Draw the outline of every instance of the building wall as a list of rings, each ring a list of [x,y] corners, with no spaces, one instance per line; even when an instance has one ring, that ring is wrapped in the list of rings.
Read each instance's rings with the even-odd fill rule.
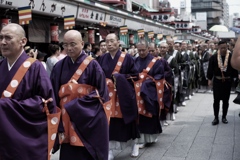
[[[223,0],[223,21],[225,26],[229,27],[229,6],[226,1],[227,0]]]
[[[223,1],[225,0],[213,0],[215,1],[209,0],[191,0],[191,11],[193,15],[196,15],[197,12],[206,12],[207,14],[207,29],[211,28],[212,26],[217,24],[221,24],[221,19],[223,19],[223,14],[224,16],[223,9]],[[227,12],[226,10],[225,13]]]

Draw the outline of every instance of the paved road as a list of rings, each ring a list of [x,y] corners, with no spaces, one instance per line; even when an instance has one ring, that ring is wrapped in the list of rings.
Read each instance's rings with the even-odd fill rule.
[[[224,124],[220,122],[220,124],[216,126],[212,126],[211,123],[213,119],[213,112],[212,105],[213,101],[212,94],[206,93],[197,93],[191,98],[193,99],[187,101],[186,107],[179,107],[179,111],[176,116],[176,121],[167,121],[171,124],[168,126],[163,128],[163,133],[159,135],[158,142],[152,145],[148,146],[143,149],[140,149],[140,153],[138,158],[134,158],[130,157],[131,150],[131,146],[125,148],[122,152],[114,151],[115,156],[115,160],[240,160],[240,118],[238,115],[240,110],[240,106],[231,102],[236,96],[236,94],[232,94],[230,100],[230,105],[228,114],[227,118],[229,122],[228,124]],[[52,160],[58,160],[58,154],[57,154],[52,157]],[[220,115],[221,117],[221,110]]]

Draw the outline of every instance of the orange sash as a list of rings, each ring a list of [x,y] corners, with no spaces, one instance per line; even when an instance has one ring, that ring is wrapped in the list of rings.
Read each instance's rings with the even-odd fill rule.
[[[111,98],[112,104],[110,116],[113,117],[118,118],[122,118],[122,113],[120,108],[119,101],[116,91],[116,87],[114,83],[111,79],[107,78],[106,77],[106,81],[109,93],[109,97]],[[111,74],[118,73],[119,73],[120,70],[123,62],[126,56],[126,53],[124,52],[123,51],[119,57],[117,64],[114,69],[113,73]]]
[[[159,111],[164,108],[163,101],[163,96],[165,80],[166,79],[156,80],[147,73],[151,70],[151,69],[155,63],[155,62],[160,58],[156,57],[152,59],[152,60],[148,65],[146,69],[145,69],[139,74],[139,78],[141,78],[137,81],[134,81],[134,85],[136,96],[138,108],[139,115],[140,114],[147,117],[152,117],[152,114],[149,112],[147,112],[145,106],[144,101],[140,95],[140,92],[142,84],[145,80],[150,78],[151,79],[155,82],[156,87],[157,91],[158,101],[160,110]]]
[[[47,103],[45,103],[44,106],[43,111],[46,112],[47,117],[48,135],[48,160],[50,160],[50,158],[52,150],[55,140],[57,133],[58,126],[60,118],[60,110],[57,106],[57,113],[54,113],[50,114],[47,105]],[[29,58],[19,67],[19,68],[8,86],[6,90],[5,89],[2,95],[2,98],[11,98],[12,96],[15,92],[18,86],[22,80],[26,73],[30,67],[36,60],[37,59]]]
[[[93,86],[85,84],[78,84],[77,80],[79,79],[91,60],[93,60],[94,59],[89,56],[84,60],[76,71],[67,84],[62,85],[59,91],[60,103],[60,104],[62,111],[62,118],[64,129],[65,130],[64,135],[59,136],[60,140],[60,144],[63,143],[69,143],[74,146],[84,146],[81,140],[75,131],[73,126],[70,120],[70,118],[64,107],[64,105],[74,99],[83,97],[84,96],[89,94],[93,91],[95,90],[97,94],[96,98],[100,98],[99,99],[103,106],[108,120],[109,120],[110,117],[111,101],[109,101],[105,103],[103,103],[99,94],[97,90]]]

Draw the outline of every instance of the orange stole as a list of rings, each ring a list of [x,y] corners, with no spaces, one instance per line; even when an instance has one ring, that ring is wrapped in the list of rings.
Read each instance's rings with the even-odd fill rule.
[[[116,92],[116,87],[114,83],[111,79],[106,78],[106,81],[109,93],[109,97],[111,98],[112,104],[110,116],[116,118],[122,118],[122,114],[121,109],[119,104],[119,100]],[[123,62],[126,56],[126,53],[124,52],[122,52],[121,55],[120,55],[117,63],[112,74],[117,73],[119,73],[120,70]]]
[[[68,82],[67,84],[62,85],[60,89],[59,94],[60,100],[61,98],[60,104],[62,111],[62,119],[65,132],[64,135],[64,139],[61,140],[60,143],[69,143],[74,146],[84,146],[81,140],[78,136],[74,129],[74,128],[71,123],[70,118],[64,107],[65,104],[76,98],[80,98],[86,95],[87,95],[94,90],[94,87],[84,84],[76,84],[72,82]]]
[[[159,113],[160,115],[160,110],[164,108],[163,103],[163,96],[165,80],[164,79],[158,80],[156,80],[152,77],[148,75],[148,73],[151,69],[155,63],[159,58],[155,58],[157,57],[153,58],[151,62],[148,64],[147,68],[142,71],[139,75],[139,80],[134,82],[134,85],[137,102],[138,108],[139,115],[140,114],[147,117],[152,117],[152,115],[151,113],[146,111],[146,107],[145,106],[144,101],[140,95],[140,92],[142,84],[145,80],[150,78],[151,79],[154,81],[156,86],[158,99],[159,107],[160,108]]]
[[[71,123],[70,118],[64,107],[65,104],[72,100],[76,98],[80,98],[91,93],[92,91],[96,90],[97,95],[96,98],[98,98],[101,104],[102,104],[108,120],[108,122],[110,118],[111,102],[112,101],[110,101],[103,103],[99,94],[97,90],[93,86],[85,84],[78,84],[77,81],[80,77],[90,62],[90,61],[94,59],[89,56],[84,60],[76,71],[67,84],[62,85],[59,91],[60,103],[60,104],[62,111],[62,119],[65,132],[63,137],[59,137],[60,139],[60,144],[63,143],[69,143],[74,146],[84,146],[81,140],[78,136],[74,129],[74,128]]]

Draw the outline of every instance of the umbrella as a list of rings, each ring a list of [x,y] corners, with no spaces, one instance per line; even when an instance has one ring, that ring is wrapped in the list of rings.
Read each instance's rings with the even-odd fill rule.
[[[220,32],[228,32],[228,28],[226,26],[222,25],[216,25],[212,26],[209,30],[211,31]]]
[[[234,27],[232,27],[228,28],[236,33],[240,33],[240,28]]]

